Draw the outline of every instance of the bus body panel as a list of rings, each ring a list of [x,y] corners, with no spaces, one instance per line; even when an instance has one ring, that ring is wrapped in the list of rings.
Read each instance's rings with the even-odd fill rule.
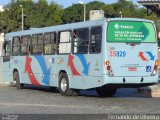
[[[89,63],[87,59],[86,62],[87,64],[90,65],[92,65],[87,67],[88,71],[88,73],[84,70],[87,66],[83,65],[85,64],[82,58],[80,57],[76,57],[80,55],[72,55],[74,58],[72,61],[70,58],[71,55],[57,55],[56,56],[56,60],[55,57],[53,57],[40,55],[38,56],[26,56],[20,57],[20,59],[17,58],[19,57],[13,57],[13,63],[12,61],[13,67],[12,65],[13,68],[18,70],[19,71],[21,83],[32,84],[36,85],[51,86],[58,87],[58,77],[55,76],[58,76],[60,71],[65,71],[67,74],[69,78],[70,86],[70,88],[81,89],[86,89],[93,88],[99,86],[101,86],[103,82],[102,80],[101,73],[93,75],[95,73],[91,68],[93,64],[95,68],[94,70],[96,71],[99,70],[100,72],[101,64],[98,63],[99,65],[97,66],[97,62],[96,58],[101,59],[100,58],[98,54],[97,58],[91,57],[93,58]],[[74,73],[73,68],[71,67],[75,67],[75,68],[78,73]],[[84,56],[85,59],[88,58],[88,55],[81,55],[79,56]],[[89,76],[85,74],[87,74],[91,74]],[[56,65],[56,70],[55,67],[55,63]],[[44,66],[40,65],[43,64]],[[17,65],[20,64],[20,66]],[[98,67],[99,69],[96,68]],[[45,68],[46,66],[46,70]]]
[[[107,74],[105,78],[104,79],[105,84],[112,83],[110,84],[121,83],[131,83],[135,84],[135,83],[139,84],[144,82],[145,83],[151,83],[151,81],[154,83],[158,82],[158,80],[157,73],[153,75],[155,63],[158,59],[158,51],[157,46],[158,48],[156,37],[156,32],[155,27],[156,26],[152,25],[151,30],[150,30],[144,26],[141,22],[147,22],[147,24],[153,24],[152,22],[146,21],[135,20],[132,22],[139,22],[142,24],[141,28],[143,28],[144,34],[145,32],[144,37],[147,36],[145,39],[149,38],[149,40],[152,40],[152,35],[155,42],[133,42],[133,40],[125,42],[110,42],[108,38],[109,34],[107,34],[107,31],[111,31],[108,29],[109,23],[113,21],[109,21],[107,27],[106,26],[106,38],[105,42],[106,42],[105,50],[105,55],[104,62],[109,61],[110,65],[111,73],[109,76],[106,64],[104,70],[103,75]],[[115,24],[113,27],[115,27],[115,32],[114,35],[116,35],[116,31],[121,32],[118,37],[114,36],[121,39],[120,40],[126,39],[131,34],[128,33],[139,34],[143,34],[142,29],[139,31],[124,30],[120,29],[120,25],[122,21],[118,20],[113,20]],[[122,39],[121,35],[126,34],[122,32],[127,32],[128,36],[123,38]],[[149,31],[148,33],[145,31],[145,29],[148,29]],[[123,27],[125,27],[128,25],[130,27],[126,22],[126,26]],[[137,27],[136,25],[132,28]],[[124,21],[129,21],[125,19]],[[131,24],[131,20],[129,24]],[[114,31],[113,29],[112,27],[112,31]],[[114,37],[111,38],[114,39]]]
[[[115,77],[118,76],[151,76],[151,74],[154,68],[155,62],[158,58],[157,52],[158,54],[157,48],[154,46],[157,46],[157,43],[153,43],[147,44],[149,43],[143,43],[135,44],[135,46],[131,46],[131,44],[123,43],[109,43],[107,44],[106,53],[106,60],[109,60],[111,65],[112,70]],[[125,51],[125,56],[123,55],[124,53]],[[120,55],[115,55],[118,53]]]
[[[53,82],[55,78],[54,71],[55,70],[54,61],[55,56],[51,55],[53,56],[36,55],[34,56],[24,56],[20,58],[22,59],[19,59],[19,63],[21,63],[20,69],[20,73],[23,74],[23,78],[21,78],[25,80],[21,81],[23,83],[39,85],[49,86],[53,86]]]
[[[64,72],[68,75],[69,83],[69,88],[80,89],[87,89],[100,87],[109,84],[132,84],[153,83],[157,83],[158,79],[158,74],[151,76],[151,72],[153,71],[154,64],[157,59],[157,43],[145,43],[135,44],[135,46],[131,46],[131,44],[123,43],[113,43],[107,42],[107,37],[106,37],[108,22],[114,20],[122,20],[120,18],[116,19],[109,19],[111,20],[106,19],[95,21],[90,21],[83,23],[77,23],[69,25],[65,25],[53,27],[41,28],[43,29],[29,30],[27,31],[8,34],[5,36],[11,38],[12,41],[12,37],[39,33],[54,32],[61,31],[69,29],[73,30],[74,29],[90,27],[97,26],[102,26],[102,37],[101,52],[96,54],[90,54],[90,51],[86,54],[65,54],[45,55],[41,54],[37,55],[17,56],[12,56],[11,65],[11,69],[8,73],[10,72],[10,76],[12,76],[13,70],[16,69],[19,71],[21,83],[49,86],[58,87],[59,82],[59,78],[60,72]],[[110,50],[121,51],[126,51],[126,57],[110,57]],[[110,60],[111,68],[113,71],[113,76],[109,76],[107,73],[106,66],[105,64],[106,60]],[[4,63],[3,71],[8,70],[9,63]],[[143,61],[141,54],[146,56],[147,61]],[[136,21],[137,19],[122,19],[127,20]],[[139,21],[143,21],[152,22],[146,20],[138,19]],[[125,77],[125,82],[123,81]]]
[[[104,83],[104,85],[111,84],[115,85],[118,84],[122,85],[129,84],[127,85],[137,84],[137,87],[140,87],[141,84],[148,84],[146,83],[152,84],[156,84],[157,83],[158,75],[158,74],[154,76],[151,76],[143,77],[143,82],[140,80],[142,80],[142,76],[140,77],[109,77],[108,75],[104,75],[103,77]],[[124,81],[125,78],[125,83]],[[128,87],[130,87],[129,85]]]

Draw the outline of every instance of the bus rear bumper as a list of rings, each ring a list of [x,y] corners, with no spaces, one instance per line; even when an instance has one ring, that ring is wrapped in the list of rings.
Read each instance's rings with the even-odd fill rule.
[[[104,85],[110,86],[114,86],[120,88],[120,87],[124,88],[122,87],[127,88],[125,87],[134,88],[141,87],[157,84],[158,82],[158,74],[154,76],[150,76],[134,77],[109,77],[106,75],[104,75]]]

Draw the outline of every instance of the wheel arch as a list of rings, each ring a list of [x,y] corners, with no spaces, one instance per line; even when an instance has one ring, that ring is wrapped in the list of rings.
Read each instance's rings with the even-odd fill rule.
[[[59,78],[62,73],[66,73],[68,77],[68,75],[68,74],[66,70],[60,70],[58,74],[58,81],[59,79]],[[68,78],[68,79],[69,79],[70,78]]]
[[[70,78],[68,72],[65,70],[60,70],[58,74],[58,83],[59,85],[60,76],[62,73],[67,75],[69,84],[70,87]]]
[[[60,70],[58,75],[58,79],[59,83],[58,81],[59,85],[59,90],[61,94],[61,95],[70,96],[77,96],[79,94],[79,90],[73,89],[72,88],[70,83],[72,82],[70,80],[71,78],[67,72],[68,71],[62,70]],[[68,86],[66,90],[65,91],[63,90],[62,89],[61,83],[62,79],[61,78],[65,76],[65,73],[67,78],[68,78],[67,82],[68,80],[67,84]],[[61,75],[62,73],[62,77]]]
[[[16,72],[18,72],[18,70],[19,69],[15,68],[13,69],[13,73]]]
[[[19,74],[19,70],[16,68],[14,68],[12,74],[13,81],[14,81],[14,77],[13,79],[14,75],[13,77],[14,72],[18,72],[19,78],[21,82],[21,75]]]

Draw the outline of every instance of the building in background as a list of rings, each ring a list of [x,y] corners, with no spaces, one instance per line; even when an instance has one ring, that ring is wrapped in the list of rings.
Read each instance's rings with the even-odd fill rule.
[[[104,11],[102,10],[91,10],[90,13],[90,20],[95,20],[104,18]]]
[[[151,15],[153,12],[156,13],[157,16],[160,17],[160,0],[141,0],[137,1],[137,2],[147,8],[147,15]],[[159,50],[158,54],[159,64],[159,70],[160,68],[160,41],[158,38],[158,52]],[[156,22],[158,23],[156,24],[158,35],[160,31],[160,30],[160,20]]]
[[[138,0],[137,2],[147,8],[147,15],[151,15],[154,11],[156,13],[159,18],[160,16],[160,0]]]

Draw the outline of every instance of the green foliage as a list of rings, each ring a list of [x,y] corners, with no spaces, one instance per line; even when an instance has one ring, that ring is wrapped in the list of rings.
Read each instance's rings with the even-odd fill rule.
[[[64,22],[65,23],[69,23],[82,21],[83,19],[83,5],[79,4],[73,4],[72,6],[65,9],[63,14],[62,18]]]
[[[5,11],[4,12],[0,12],[0,31],[10,32],[13,31],[17,31],[21,30],[22,20],[22,8],[19,6],[21,5],[23,6],[24,14],[24,28],[27,29],[34,27],[43,27],[61,24],[76,22],[83,21],[84,7],[82,4],[73,4],[73,5],[69,7],[64,9],[63,7],[54,2],[48,3],[47,0],[38,0],[38,2],[33,2],[33,0],[11,0],[9,4],[4,7]],[[97,1],[89,2],[86,6],[86,18],[88,21],[89,17],[89,11],[92,10],[104,10],[105,13],[105,17],[109,18],[118,17],[120,16],[120,12],[122,12],[123,17],[128,17],[141,18],[154,20],[155,22],[159,19],[158,18],[154,12],[151,16],[147,16],[145,8],[138,8],[138,6],[129,1],[123,0],[118,0],[118,2],[117,3],[107,4]]]
[[[103,8],[106,18],[111,18],[115,17],[116,13],[115,9],[114,11],[114,6],[111,4],[107,5],[106,4]]]
[[[87,11],[86,12],[86,16],[88,20],[89,18],[89,12],[92,10],[102,10],[105,5],[105,3],[97,1],[95,1],[88,3],[86,6]]]
[[[11,0],[11,1],[8,5],[4,7],[5,9],[5,11],[0,13],[1,27],[2,30],[5,30],[5,32],[17,31],[21,30],[22,22],[22,8],[19,6],[21,5],[23,6],[24,16],[24,28],[27,29],[34,27],[42,27],[54,25],[60,24],[64,23],[62,21],[63,8],[61,6],[54,2],[51,2],[49,5],[48,2],[45,0],[37,0],[39,1],[35,3],[31,0]]]

